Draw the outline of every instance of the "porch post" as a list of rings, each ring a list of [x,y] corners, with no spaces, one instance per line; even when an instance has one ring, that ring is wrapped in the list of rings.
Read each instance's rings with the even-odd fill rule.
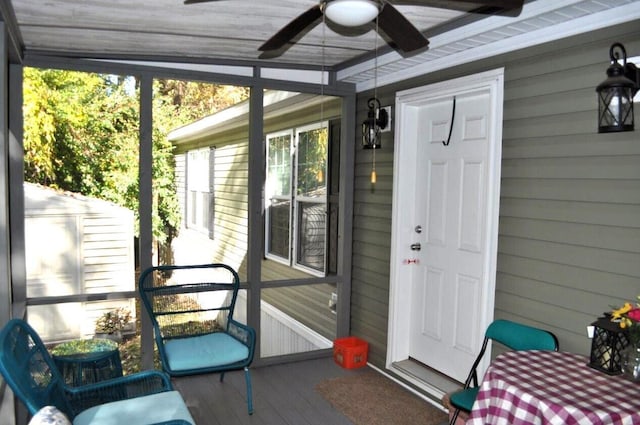
[[[249,132],[249,145],[248,154],[249,158],[248,217],[247,275],[248,284],[247,297],[247,324],[256,330],[256,361],[260,363],[260,343],[261,337],[260,321],[262,234],[262,195],[263,173],[265,161],[265,151],[263,145],[263,94],[264,88],[260,82],[260,68],[256,67],[254,74],[255,83],[250,89]]]
[[[354,118],[356,114],[356,94],[349,94],[342,97],[342,117],[340,155],[340,174],[341,178],[340,185],[339,203],[340,207],[339,232],[338,278],[337,287],[338,302],[337,307],[337,327],[336,331],[338,338],[350,334],[350,326],[352,251],[353,211],[353,202],[355,170],[355,131]]]
[[[139,169],[139,227],[140,231],[139,246],[139,262],[141,271],[152,266],[152,201],[153,197],[152,188],[152,178],[153,148],[152,144],[153,122],[152,114],[153,78],[148,73],[140,76],[140,120]],[[151,321],[148,315],[144,311],[141,315],[141,360],[143,369],[153,369],[153,351],[154,345]]]

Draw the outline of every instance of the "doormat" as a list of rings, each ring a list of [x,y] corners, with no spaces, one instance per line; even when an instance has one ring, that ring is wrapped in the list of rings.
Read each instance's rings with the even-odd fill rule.
[[[448,415],[432,405],[376,371],[367,370],[343,377],[328,379],[319,383],[315,388],[333,407],[347,417],[356,425],[405,425],[421,424],[426,425],[435,425],[446,424],[448,420]]]

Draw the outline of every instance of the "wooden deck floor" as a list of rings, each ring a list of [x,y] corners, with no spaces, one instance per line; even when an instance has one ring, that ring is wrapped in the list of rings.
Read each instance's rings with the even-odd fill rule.
[[[362,370],[345,370],[336,365],[330,357],[251,369],[253,390],[254,414],[249,416],[247,412],[244,372],[232,372],[225,375],[224,382],[220,383],[218,374],[173,378],[175,388],[181,392],[194,418],[198,425],[233,425],[237,424],[270,425],[352,425],[346,417],[336,410],[314,390],[315,386],[325,379],[359,372]]]

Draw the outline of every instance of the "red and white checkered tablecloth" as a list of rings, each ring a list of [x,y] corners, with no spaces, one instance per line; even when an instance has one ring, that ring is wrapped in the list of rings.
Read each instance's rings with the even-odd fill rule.
[[[505,425],[546,424],[558,425],[571,424],[581,425],[622,424],[640,424],[640,383],[630,381],[621,376],[609,376],[587,366],[588,358],[573,353],[549,351],[513,351],[500,354],[488,368],[466,425]]]

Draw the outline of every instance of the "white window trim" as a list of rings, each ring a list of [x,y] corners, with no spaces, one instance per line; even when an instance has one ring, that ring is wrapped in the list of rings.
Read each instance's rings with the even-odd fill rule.
[[[305,272],[314,276],[323,277],[327,275],[326,266],[327,258],[328,230],[326,221],[324,231],[325,239],[323,253],[323,270],[318,270],[297,262],[298,238],[298,227],[297,216],[298,206],[300,202],[314,202],[318,204],[323,204],[324,208],[325,214],[328,206],[328,194],[327,192],[321,202],[317,202],[319,198],[310,198],[297,195],[297,181],[298,159],[297,150],[299,137],[300,133],[323,128],[328,129],[328,120],[318,122],[277,132],[267,134],[265,140],[267,160],[269,157],[269,140],[273,138],[289,135],[291,140],[291,181],[289,199],[291,202],[289,216],[289,243],[288,258],[284,258],[280,256],[268,252],[269,248],[267,243],[270,235],[270,228],[268,224],[270,222],[269,211],[269,204],[270,200],[266,186],[264,203],[265,209],[265,234],[264,238],[265,242],[265,257],[269,259]],[[328,156],[325,159],[324,175],[326,180],[328,169]]]
[[[294,209],[291,216],[293,222],[292,227],[292,267],[310,274],[320,277],[326,276],[327,246],[327,242],[328,230],[326,220],[324,232],[325,238],[323,253],[323,270],[318,270],[307,266],[298,262],[298,224],[297,217],[298,205],[302,202],[316,201],[317,198],[310,198],[297,195],[297,181],[298,159],[297,150],[300,132],[301,133],[319,129],[326,128],[328,133],[328,121],[322,121],[303,126],[295,129],[295,161],[293,169],[294,181],[292,188],[293,195],[292,202]],[[328,198],[326,191],[322,202],[315,202],[318,204],[323,204],[326,216]],[[325,166],[323,171],[326,179],[327,174],[328,156],[325,159]]]
[[[289,210],[289,227],[290,231],[288,244],[289,248],[287,252],[287,258],[274,254],[270,253],[268,243],[270,236],[270,226],[268,225],[270,221],[270,211],[269,207],[271,199],[275,198],[279,199],[284,197],[271,197],[267,192],[268,187],[265,187],[265,197],[264,201],[265,213],[265,227],[264,245],[265,257],[271,260],[278,262],[287,266],[291,264],[292,258],[291,246],[293,242],[292,238],[293,202],[291,202]],[[290,144],[290,168],[291,166],[289,194],[287,199],[290,200],[294,197],[294,181],[292,176],[294,167],[293,158],[295,145],[294,142],[294,129],[286,130],[267,134],[266,139],[266,157],[268,162],[269,154],[270,140],[274,138],[285,136],[289,136]],[[266,174],[268,177],[268,168]]]
[[[195,231],[209,235],[209,230],[208,223],[202,221],[203,219],[205,195],[210,196],[209,177],[209,163],[210,147],[195,149],[187,152],[187,166],[186,187],[187,191],[185,204],[186,218],[185,222],[188,228]],[[192,192],[196,192],[196,205],[193,206],[191,196]],[[193,220],[195,212],[195,223]]]

